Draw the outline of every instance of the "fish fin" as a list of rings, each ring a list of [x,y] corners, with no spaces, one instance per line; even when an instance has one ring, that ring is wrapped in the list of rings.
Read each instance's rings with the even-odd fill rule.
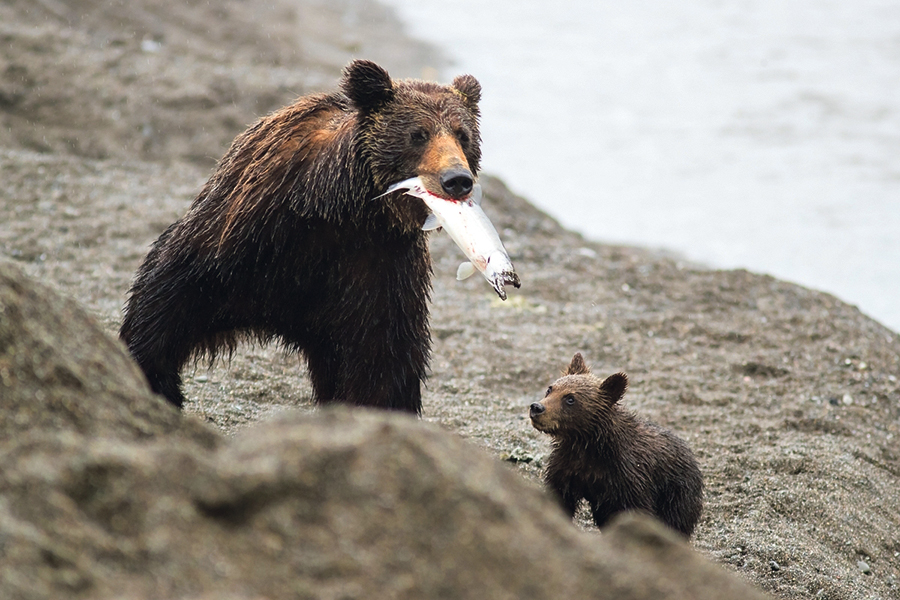
[[[480,206],[482,202],[482,187],[480,183],[477,183],[473,185],[472,200],[476,205]]]
[[[413,177],[390,185],[385,192],[372,199],[380,198],[389,194],[399,189],[405,189],[409,193],[416,191],[415,188],[419,188],[424,189],[424,185],[422,184],[422,180],[418,177]],[[416,195],[415,193],[411,195]]]
[[[430,231],[441,228],[441,225],[437,217],[434,213],[430,213],[427,218],[422,227],[422,231]]]
[[[476,271],[475,265],[471,262],[464,262],[459,265],[456,276],[457,280],[461,281],[466,279],[473,275]]]
[[[388,195],[397,189],[397,184],[393,184],[395,185],[390,186],[385,192],[374,197],[373,200],[381,198]]]

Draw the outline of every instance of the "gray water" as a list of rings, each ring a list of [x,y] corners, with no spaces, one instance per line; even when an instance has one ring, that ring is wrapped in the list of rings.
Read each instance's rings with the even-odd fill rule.
[[[832,293],[900,332],[900,1],[756,0],[729,2],[716,0],[644,1],[574,0],[552,3],[534,0],[384,0],[397,9],[410,34],[440,46],[455,62],[440,78],[446,82],[459,72],[472,72],[482,83],[483,170],[500,175],[509,185],[568,226],[595,240],[667,249],[698,263],[724,268],[743,267]]]

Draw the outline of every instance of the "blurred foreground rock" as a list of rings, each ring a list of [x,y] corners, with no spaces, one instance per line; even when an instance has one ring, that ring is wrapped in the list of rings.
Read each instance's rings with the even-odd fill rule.
[[[406,416],[363,411],[325,410],[315,414],[290,413],[227,440],[194,419],[183,417],[150,393],[123,349],[73,303],[26,279],[16,268],[0,262],[0,507],[0,598],[670,598],[748,598],[763,597],[734,576],[703,559],[655,521],[637,516],[622,517],[601,536],[580,533],[542,492],[507,467],[455,435]]]
[[[25,437],[71,433],[95,438],[113,437],[125,440],[156,439],[164,435],[175,435],[195,440],[209,447],[213,442],[215,434],[195,421],[183,419],[179,412],[152,394],[145,382],[144,377],[121,343],[107,335],[75,302],[61,297],[26,278],[18,268],[7,262],[0,262],[0,395],[1,399],[0,434],[5,443],[19,441]]]

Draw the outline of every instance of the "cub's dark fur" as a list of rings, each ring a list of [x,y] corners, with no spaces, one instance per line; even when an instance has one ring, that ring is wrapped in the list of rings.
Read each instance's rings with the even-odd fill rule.
[[[580,353],[575,355],[564,376],[550,385],[543,401],[530,405],[530,416],[534,427],[553,436],[553,448],[544,477],[545,484],[556,493],[565,511],[572,517],[582,497],[588,501],[594,521],[598,527],[603,527],[614,513],[629,510],[641,510],[653,514],[675,530],[690,537],[700,516],[702,507],[702,476],[693,454],[683,441],[670,432],[625,410],[618,403],[628,386],[625,373],[615,374],[602,381],[591,373]]]

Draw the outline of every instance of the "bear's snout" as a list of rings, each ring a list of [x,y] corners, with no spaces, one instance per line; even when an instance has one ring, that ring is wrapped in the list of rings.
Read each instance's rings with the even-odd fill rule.
[[[535,402],[530,405],[530,416],[533,418],[540,415],[544,413],[546,409],[543,404]]]
[[[469,171],[461,168],[454,168],[443,172],[440,177],[440,183],[443,190],[446,194],[454,198],[463,198],[473,191],[474,179]]]

